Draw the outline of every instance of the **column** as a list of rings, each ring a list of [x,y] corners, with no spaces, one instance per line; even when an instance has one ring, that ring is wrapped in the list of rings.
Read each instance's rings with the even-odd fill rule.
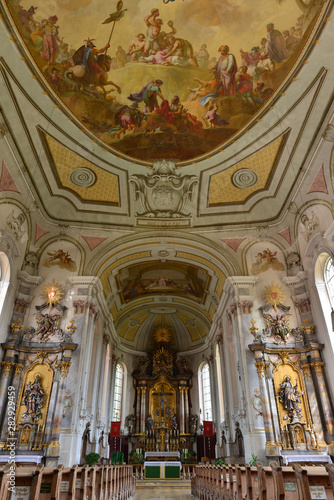
[[[187,386],[185,389],[185,431],[188,435],[189,431],[189,397],[188,393],[189,389]]]
[[[141,423],[140,432],[143,434],[145,434],[145,418],[146,400],[146,387],[141,387]]]
[[[266,383],[265,374],[265,362],[261,360],[262,361],[256,361],[255,364],[257,371],[259,379],[259,383],[261,396],[263,411],[263,415],[264,425],[266,437],[266,446],[275,446],[275,440],[270,406],[269,401],[269,397]]]
[[[310,363],[310,366],[314,368],[315,375],[317,386],[318,384],[319,396],[321,401],[322,407],[325,422],[325,435],[329,443],[334,440],[334,424],[333,415],[329,398],[325,381],[323,371],[323,362],[319,360]]]
[[[184,434],[185,426],[184,427],[185,419],[184,421],[185,415],[184,396],[184,387],[179,387],[180,395],[180,434]]]
[[[304,374],[304,381],[307,392],[310,410],[312,417],[313,426],[314,426],[315,437],[318,444],[324,444],[324,436],[318,404],[315,390],[314,385],[311,374],[310,365],[307,363],[300,364]]]
[[[141,418],[140,411],[141,393],[140,387],[137,387],[136,390],[137,395],[136,400],[136,427],[135,431],[136,433],[140,433],[140,416]]]

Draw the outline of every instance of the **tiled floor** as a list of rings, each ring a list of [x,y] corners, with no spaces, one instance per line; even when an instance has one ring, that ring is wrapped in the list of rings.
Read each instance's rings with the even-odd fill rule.
[[[179,488],[172,487],[168,488],[164,487],[149,487],[145,488],[141,488],[137,490],[134,500],[194,500],[194,498],[190,492],[190,488]]]

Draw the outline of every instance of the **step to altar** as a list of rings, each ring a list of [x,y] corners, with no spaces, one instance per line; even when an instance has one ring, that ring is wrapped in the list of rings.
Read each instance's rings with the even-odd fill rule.
[[[177,480],[179,479],[171,480],[157,480],[159,479],[152,481],[151,479],[148,479],[144,480],[137,480],[136,483],[136,487],[137,489],[142,488],[156,487],[163,488],[178,488],[190,489],[191,485],[191,481],[189,480]]]

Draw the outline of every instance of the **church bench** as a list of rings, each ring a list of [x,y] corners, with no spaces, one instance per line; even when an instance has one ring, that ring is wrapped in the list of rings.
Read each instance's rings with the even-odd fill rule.
[[[111,466],[107,465],[99,466],[87,466],[80,467],[76,465],[70,468],[66,468],[62,465],[55,467],[45,467],[40,463],[38,466],[17,467],[15,471],[15,482],[16,492],[30,500],[128,500],[135,495],[135,479],[132,466]],[[0,500],[10,500],[12,495],[9,472],[11,467],[8,464],[0,469]]]

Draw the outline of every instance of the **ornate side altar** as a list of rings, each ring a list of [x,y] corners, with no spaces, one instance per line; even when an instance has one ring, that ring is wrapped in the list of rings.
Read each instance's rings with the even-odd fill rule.
[[[153,350],[148,357],[139,359],[139,367],[133,374],[136,391],[136,397],[134,405],[136,415],[130,416],[132,421],[133,427],[128,426],[131,437],[132,449],[143,449],[147,460],[145,464],[145,477],[157,477],[159,468],[159,477],[179,477],[181,462],[179,462],[180,452],[184,449],[192,450],[195,441],[193,436],[197,429],[189,429],[190,403],[190,393],[192,377],[192,372],[188,369],[186,360],[176,356],[171,347],[170,342],[172,337],[168,327],[162,326],[156,330],[154,337],[156,343]],[[178,474],[170,468],[172,463],[178,468]]]
[[[261,333],[253,320],[249,329],[255,340],[249,347],[255,354],[255,364],[258,374],[266,439],[266,454],[269,458],[275,456],[285,463],[302,461],[327,462],[333,453],[334,435],[334,421],[325,379],[321,352],[324,346],[317,342],[313,326],[306,317],[301,328],[290,329],[289,324],[289,307],[284,306],[282,290],[273,284],[267,290],[265,307],[259,308],[268,326]]]

